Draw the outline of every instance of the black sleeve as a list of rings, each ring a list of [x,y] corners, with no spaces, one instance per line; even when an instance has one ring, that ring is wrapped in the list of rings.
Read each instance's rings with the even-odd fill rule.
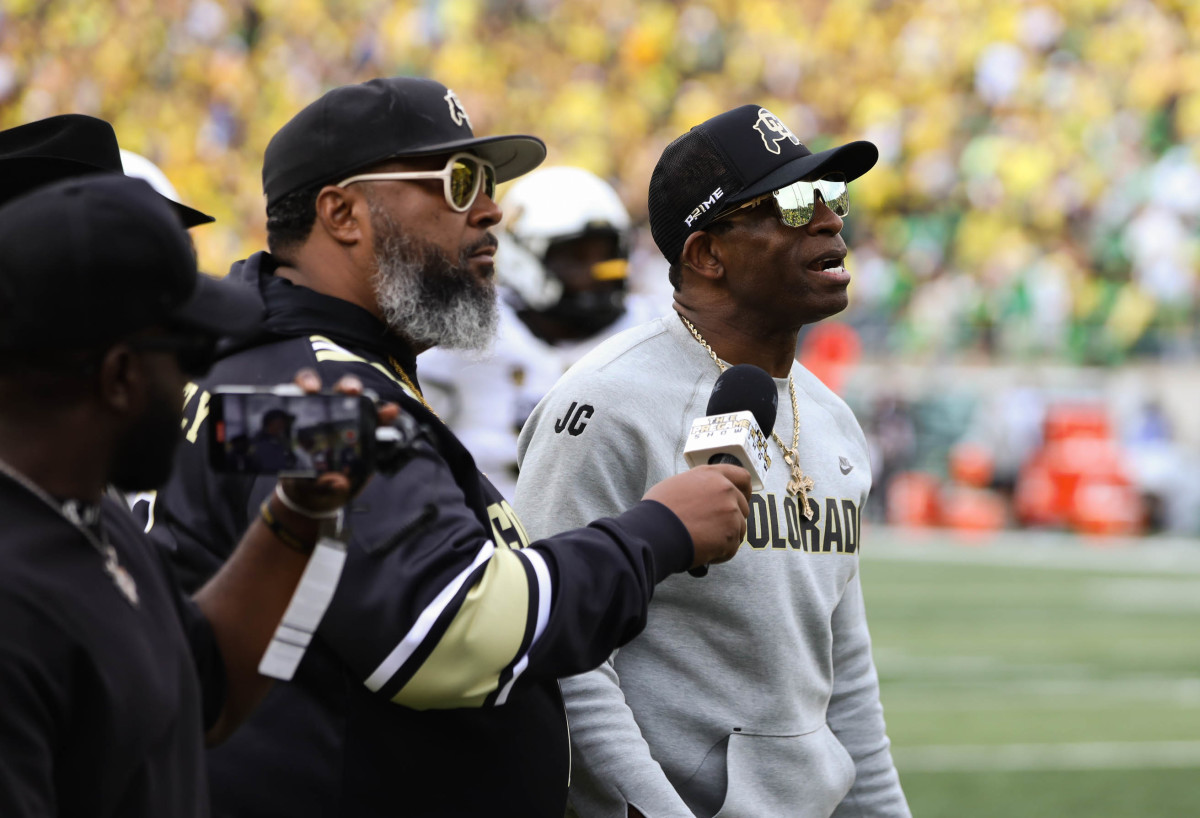
[[[425,450],[392,477],[376,476],[361,496],[350,519],[353,533],[344,574],[319,633],[364,684],[378,695],[415,708],[502,705],[516,683],[571,675],[594,667],[642,629],[652,588],[660,579],[689,565],[693,548],[685,526],[663,505],[646,501],[624,514],[520,548],[512,533],[521,527],[508,504],[500,499],[487,508],[491,531],[481,524],[443,459]]]
[[[690,536],[674,514],[658,503],[642,503],[631,512],[530,545],[509,503],[478,488],[482,481],[469,456],[453,436],[444,436],[445,447],[419,446],[399,473],[374,476],[347,513],[350,541],[344,572],[317,635],[341,658],[351,674],[378,695],[415,708],[488,706],[505,702],[514,685],[526,680],[552,679],[589,669],[641,630],[653,585],[671,572],[685,569],[693,554]],[[274,479],[249,480],[212,473],[204,456],[203,386],[189,400],[188,437],[178,455],[174,475],[157,500],[151,535],[168,549],[176,571],[186,576],[195,564],[207,569],[192,574],[191,591],[229,555]],[[365,386],[419,414],[423,411],[385,368],[315,336],[295,341],[285,357],[242,359],[240,370],[215,370],[208,383],[257,383],[265,372],[293,372],[306,363],[316,365],[324,383],[333,383],[344,372],[361,376]]]
[[[203,725],[206,732],[215,724],[223,709],[225,701],[227,680],[223,658],[214,632],[208,620],[195,602],[183,592],[179,584],[172,575],[172,567],[165,552],[157,548],[166,579],[196,670],[201,689]]]
[[[617,648],[632,640],[645,627],[647,607],[655,586],[671,574],[686,570],[692,562],[693,550],[690,535],[678,517],[665,506],[654,501],[644,501],[619,516],[595,521],[586,528],[569,531],[534,544],[534,548],[544,554],[552,568],[554,604],[575,609],[566,616],[552,615],[545,634],[531,655],[531,667],[550,666],[555,677],[577,674],[597,667]]]

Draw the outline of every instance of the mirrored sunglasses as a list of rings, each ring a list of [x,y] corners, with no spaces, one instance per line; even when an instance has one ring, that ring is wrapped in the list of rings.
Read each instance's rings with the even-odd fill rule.
[[[362,181],[378,181],[439,179],[443,181],[444,196],[449,207],[456,212],[465,212],[473,206],[481,189],[491,198],[495,199],[496,181],[496,171],[492,164],[472,154],[466,153],[457,153],[449,157],[444,168],[436,171],[392,172],[366,173],[355,175],[337,183],[338,188]]]
[[[714,219],[722,219],[744,209],[752,207],[768,199],[773,199],[779,220],[786,226],[797,228],[808,224],[815,214],[817,193],[826,205],[839,217],[846,217],[849,212],[848,186],[843,173],[829,173],[817,181],[799,181],[748,201]]]

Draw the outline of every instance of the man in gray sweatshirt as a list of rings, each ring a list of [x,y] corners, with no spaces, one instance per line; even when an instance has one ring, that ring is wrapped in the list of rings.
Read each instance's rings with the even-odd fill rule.
[[[769,448],[773,464],[753,501],[746,541],[736,557],[700,578],[680,575],[659,585],[644,633],[597,670],[563,681],[575,751],[571,804],[583,818],[649,818],[896,817],[910,815],[889,750],[859,579],[860,520],[871,482],[867,443],[848,406],[794,359],[799,328],[842,311],[847,304],[846,246],[840,234],[849,206],[847,184],[875,165],[876,146],[859,141],[813,155],[768,109],[746,104],[704,122],[667,146],[650,179],[649,210],[653,237],[671,265],[675,312],[614,337],[581,360],[540,403],[521,433],[516,507],[532,535],[540,537],[626,507],[657,481],[687,468],[682,451],[691,422],[702,415],[718,375],[731,364],[753,363],[774,376],[779,412]]]

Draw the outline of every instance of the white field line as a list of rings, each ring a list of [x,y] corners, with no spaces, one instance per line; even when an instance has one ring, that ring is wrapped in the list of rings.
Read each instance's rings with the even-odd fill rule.
[[[1085,596],[1095,605],[1111,610],[1122,610],[1140,612],[1155,612],[1181,614],[1200,614],[1200,575],[1187,575],[1180,577],[1134,578],[1130,577],[1090,579],[1084,587]],[[1200,633],[1197,633],[1195,645],[1200,646]]]
[[[945,712],[949,710],[981,711],[1096,710],[1114,706],[1114,698],[1122,703],[1139,702],[1162,708],[1200,708],[1200,679],[1161,679],[1149,678],[1104,680],[1092,679],[963,680],[956,679],[954,684],[947,684],[945,679],[917,680],[905,678],[886,682],[885,703],[889,710]]]
[[[907,772],[966,772],[1123,769],[1128,770],[1177,768],[1200,768],[1200,741],[1160,741],[1156,742],[1104,742],[1045,744],[971,745],[942,745],[893,747],[892,752],[901,777]]]
[[[1200,539],[1117,538],[1105,539],[1090,539],[1055,533],[1033,532],[1003,532],[978,538],[963,537],[935,529],[921,530],[872,525],[864,526],[862,556],[863,561],[896,561],[1038,568],[1082,572],[1160,574],[1176,576],[1200,574]]]

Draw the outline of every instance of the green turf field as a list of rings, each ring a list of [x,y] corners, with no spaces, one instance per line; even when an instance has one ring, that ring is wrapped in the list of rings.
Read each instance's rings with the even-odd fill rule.
[[[878,528],[863,531],[862,571],[887,722],[903,783],[916,818],[1037,818],[1046,817],[1133,818],[1200,815],[1200,542],[1129,543],[1099,547],[1060,537],[1015,534],[983,545],[959,545],[940,535],[904,534]]]

